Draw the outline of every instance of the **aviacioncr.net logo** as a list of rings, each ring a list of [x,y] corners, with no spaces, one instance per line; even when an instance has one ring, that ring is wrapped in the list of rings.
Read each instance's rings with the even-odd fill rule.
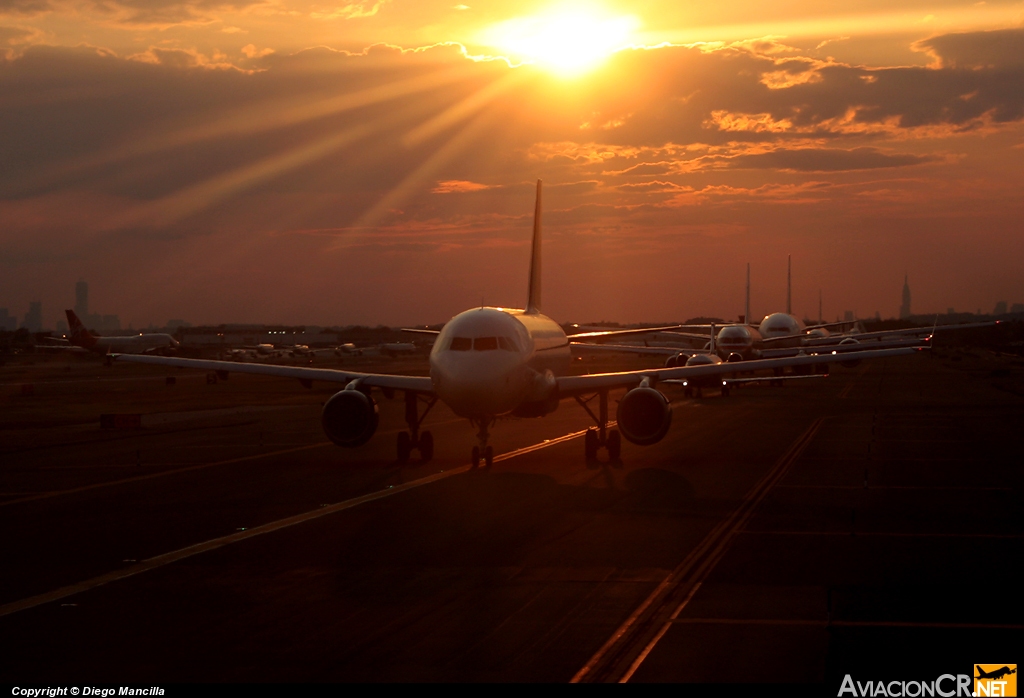
[[[936,696],[943,698],[972,698],[971,676],[963,674],[944,674],[931,681],[914,680],[910,681],[899,680],[885,681],[858,681],[846,674],[836,697],[851,696],[855,698],[917,698],[921,697],[932,698]]]
[[[1011,698],[1017,696],[1017,684],[1016,680],[1017,664],[975,664],[974,696],[986,698],[992,696],[997,696],[1001,698]]]

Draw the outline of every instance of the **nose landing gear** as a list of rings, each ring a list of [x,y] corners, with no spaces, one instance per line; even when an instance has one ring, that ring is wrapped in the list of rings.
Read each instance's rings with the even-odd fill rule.
[[[480,464],[481,458],[483,459],[485,468],[489,469],[493,464],[493,448],[487,444],[489,436],[489,426],[494,423],[494,418],[490,417],[471,420],[474,425],[480,427],[477,436],[479,442],[479,446],[474,446],[471,452],[471,469],[477,468]]]
[[[419,449],[422,462],[427,462],[432,459],[434,452],[434,441],[430,431],[419,432],[419,428],[427,415],[437,401],[436,396],[426,397],[411,391],[405,391],[405,416],[409,431],[402,431],[397,436],[397,459],[399,463],[407,463],[413,449]],[[427,404],[426,409],[419,415],[419,404],[421,400]]]

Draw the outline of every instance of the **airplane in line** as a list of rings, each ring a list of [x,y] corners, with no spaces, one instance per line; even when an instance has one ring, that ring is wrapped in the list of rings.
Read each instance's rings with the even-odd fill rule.
[[[474,307],[455,316],[438,331],[429,331],[435,339],[429,358],[429,376],[417,376],[365,373],[341,370],[136,355],[116,356],[118,360],[194,368],[217,372],[225,378],[229,371],[296,378],[307,388],[315,381],[345,383],[345,387],[325,402],[321,415],[322,426],[329,439],[341,447],[359,447],[373,436],[379,423],[378,408],[371,394],[375,388],[389,398],[403,392],[408,430],[397,434],[397,461],[405,462],[415,448],[425,462],[433,458],[433,434],[420,430],[426,416],[439,400],[478,429],[478,444],[471,449],[471,467],[493,463],[493,448],[488,444],[489,430],[499,416],[541,417],[554,411],[563,399],[575,399],[593,419],[597,426],[587,430],[583,443],[587,460],[594,460],[602,447],[613,461],[619,458],[622,437],[637,445],[651,445],[661,440],[671,427],[672,411],[669,399],[657,388],[660,381],[726,375],[734,372],[826,363],[835,357],[820,355],[743,362],[742,367],[722,362],[700,366],[639,370],[575,376],[567,375],[572,361],[570,343],[575,340],[650,333],[664,328],[608,330],[567,335],[561,326],[541,312],[541,236],[542,184],[537,181],[527,308]],[[617,408],[618,430],[608,428],[608,391],[626,388]],[[864,351],[864,359],[912,354],[913,349]],[[598,401],[596,415],[588,403],[595,397]]]
[[[869,346],[874,349],[923,346],[928,344],[936,332],[963,329],[996,326],[998,321],[943,325],[868,332],[857,331],[857,321],[845,321],[807,325],[791,313],[791,261],[790,257],[787,269],[787,311],[768,314],[757,324],[750,324],[750,264],[747,265],[745,312],[744,317],[748,322],[722,323],[715,339],[716,352],[723,358],[741,360],[794,356],[811,348],[833,350],[839,353],[857,352]],[[664,333],[691,340],[708,341],[707,329],[714,333],[713,325],[687,325],[684,329],[702,329],[701,333],[673,331]],[[674,356],[669,349],[645,352],[667,354],[666,366],[684,365],[696,352],[680,348]],[[852,365],[856,359],[849,359],[844,365]],[[842,332],[834,332],[838,328],[848,328]]]
[[[69,343],[72,347],[76,347],[90,352],[104,354],[128,354],[173,353],[181,346],[171,335],[164,333],[153,333],[124,336],[99,336],[86,328],[73,310],[67,308],[66,313],[70,332]]]

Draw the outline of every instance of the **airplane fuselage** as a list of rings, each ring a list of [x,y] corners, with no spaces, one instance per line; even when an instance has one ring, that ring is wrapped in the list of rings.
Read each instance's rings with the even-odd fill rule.
[[[93,352],[106,354],[110,353],[139,354],[161,349],[172,349],[179,346],[178,342],[168,334],[156,333],[120,337],[116,336],[106,337],[94,337],[95,342],[88,345],[77,343],[82,346]]]
[[[775,348],[797,347],[820,343],[835,343],[835,338],[831,337],[829,332],[822,328],[807,329],[803,322],[794,316],[784,313],[774,313],[765,317],[758,326],[746,325],[732,325],[721,328],[715,340],[719,355],[726,357],[732,353],[738,353],[746,359],[757,358],[758,352],[766,347],[762,344],[764,339],[773,339],[786,338],[786,341],[775,341],[770,345]]]
[[[483,307],[462,312],[448,322],[437,337],[430,355],[430,373],[436,395],[460,416],[477,419],[508,414],[529,403],[543,403],[555,394],[554,376],[565,373],[571,362],[569,342],[562,328],[543,314],[507,309]]]

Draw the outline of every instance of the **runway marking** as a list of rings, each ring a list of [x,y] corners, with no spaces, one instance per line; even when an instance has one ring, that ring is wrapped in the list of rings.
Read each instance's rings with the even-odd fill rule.
[[[313,510],[193,545],[144,560],[131,566],[51,591],[0,606],[0,617],[5,616],[87,591],[106,584],[130,577],[206,552],[261,535],[273,532],[388,497],[470,471],[472,466],[468,464],[453,469],[441,471],[425,477]],[[583,436],[587,430],[585,429],[493,457],[494,462],[504,461]],[[324,443],[276,452],[278,454],[319,447]],[[216,464],[204,464],[190,469],[209,467]],[[149,475],[123,481],[146,479]],[[245,457],[234,461],[250,460],[255,457]],[[79,490],[90,489],[96,486],[89,486]],[[609,426],[616,424],[610,421]]]
[[[0,507],[26,502],[78,493],[91,490],[193,471],[216,466],[226,465],[326,446],[331,446],[332,442],[320,442],[313,444],[307,444],[243,457],[162,470],[158,472],[83,486],[76,488],[39,493],[13,500],[0,502]],[[133,464],[84,466],[41,466],[38,470],[83,469],[89,468],[146,467],[154,465],[169,465],[156,463],[143,466]],[[442,422],[432,423],[431,428],[463,421],[459,418]],[[401,429],[379,432],[383,436],[397,434]],[[218,426],[239,426],[238,423]],[[254,424],[257,422],[245,422],[240,425]],[[160,435],[175,432],[159,432]],[[495,457],[495,463],[501,457]]]
[[[845,399],[856,384],[865,374],[868,370],[868,366],[866,364],[850,381],[838,395],[838,399]]]
[[[78,493],[91,490],[193,471],[221,465],[225,465],[317,448],[332,444],[329,442],[318,443],[219,461],[165,470],[159,472],[125,478],[113,481],[92,484],[70,489],[47,492],[0,503],[0,507],[26,502]]]
[[[577,673],[571,678],[570,683],[612,680],[621,683],[627,682],[671,626],[672,622],[686,606],[710,571],[723,556],[736,534],[748,521],[759,504],[813,439],[824,422],[825,417],[819,417],[797,439],[769,471],[749,490],[735,510],[718,524],[657,587]],[[662,626],[618,679],[615,675],[621,665],[628,660],[632,650],[659,622]],[[664,617],[668,607],[674,602],[673,592],[689,587],[688,593],[668,618]]]
[[[848,627],[908,627],[931,628],[960,629],[1024,629],[1023,624],[968,623],[915,622],[893,621],[864,621],[777,619],[742,619],[720,618],[678,618],[672,621],[676,624],[716,624],[739,625],[785,625],[827,627],[831,626]]]
[[[925,537],[948,538],[986,538],[1015,539],[1024,538],[1024,534],[944,533],[876,532],[868,531],[801,531],[797,530],[787,531],[772,531],[750,530],[744,529],[736,532],[741,534],[795,536],[829,536],[864,537],[868,536],[885,537]]]

